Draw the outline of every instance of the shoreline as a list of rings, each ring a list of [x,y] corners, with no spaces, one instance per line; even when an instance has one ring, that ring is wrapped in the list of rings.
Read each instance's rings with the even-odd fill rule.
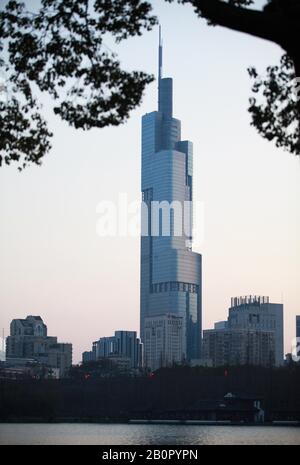
[[[120,419],[90,418],[46,418],[24,417],[20,418],[0,419],[0,424],[108,424],[133,425],[137,426],[140,425],[152,425],[183,426],[234,426],[257,427],[268,427],[272,426],[274,427],[278,426],[283,427],[300,427],[300,421],[288,421],[284,420],[282,421],[278,420],[270,422],[257,423],[226,421],[216,421],[194,420],[140,420],[126,419],[128,420]]]

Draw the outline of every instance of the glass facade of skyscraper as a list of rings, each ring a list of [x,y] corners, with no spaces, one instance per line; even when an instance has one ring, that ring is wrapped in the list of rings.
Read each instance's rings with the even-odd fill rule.
[[[193,180],[193,144],[189,141],[181,141],[181,122],[173,117],[173,83],[171,78],[161,78],[161,63],[160,61],[159,83],[159,109],[142,117],[142,196],[144,204],[142,211],[141,264],[141,285],[140,324],[141,338],[144,343],[144,318],[171,313],[183,317],[183,357],[188,360],[200,357],[201,337],[202,292],[201,287],[201,255],[192,251],[192,207],[191,209]],[[178,226],[182,226],[181,231],[178,235]],[[163,55],[160,45],[160,60]]]

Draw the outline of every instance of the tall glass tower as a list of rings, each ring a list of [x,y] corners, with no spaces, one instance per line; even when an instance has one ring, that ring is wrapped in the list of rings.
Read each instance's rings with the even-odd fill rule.
[[[173,82],[171,78],[162,78],[162,44],[160,33],[159,44],[158,102],[158,110],[142,116],[142,177],[141,184],[143,205],[142,212],[140,297],[140,330],[142,342],[144,339],[144,326],[145,318],[168,314],[173,314],[183,318],[183,355],[186,360],[200,358],[201,342],[202,291],[201,286],[201,255],[192,251],[192,207],[193,167],[193,146],[191,141],[181,141],[181,122],[173,117]],[[169,213],[169,228],[165,226],[165,213]],[[158,213],[159,225],[154,219],[154,212]],[[182,225],[182,233],[178,226]]]

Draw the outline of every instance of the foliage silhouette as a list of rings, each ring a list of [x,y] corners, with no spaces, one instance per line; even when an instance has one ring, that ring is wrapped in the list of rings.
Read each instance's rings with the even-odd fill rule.
[[[0,61],[0,165],[15,162],[20,170],[32,163],[40,165],[46,153],[50,151],[52,134],[43,118],[39,98],[40,92],[45,92],[54,99],[54,112],[71,125],[85,130],[123,123],[135,107],[140,104],[145,87],[154,77],[140,71],[129,72],[122,69],[117,57],[105,44],[106,34],[111,34],[117,43],[151,28],[157,23],[150,2],[141,0],[41,0],[41,8],[34,11],[28,11],[25,4],[18,0],[9,0],[0,10],[0,50],[2,54]],[[252,124],[263,137],[294,154],[300,155],[300,97],[297,93],[296,75],[300,78],[300,57],[298,34],[300,15],[300,0],[268,0],[262,10],[253,9],[254,0],[176,0],[180,3],[192,5],[197,15],[206,18],[209,24],[222,26],[274,42],[280,46],[285,52],[279,65],[268,67],[266,77],[260,77],[254,67],[249,68],[249,75],[255,79],[249,109],[252,119]],[[165,0],[170,3],[175,0]]]
[[[129,72],[122,69],[117,57],[105,44],[105,35],[110,33],[117,43],[133,35],[141,35],[142,31],[151,29],[157,19],[152,15],[150,3],[140,0],[41,0],[41,7],[35,11],[28,11],[25,3],[15,0],[10,0],[0,9],[0,52],[3,52],[0,61],[0,164],[17,162],[20,170],[30,163],[41,164],[42,159],[51,147],[50,141],[52,134],[41,114],[41,106],[35,96],[39,91],[48,93],[55,101],[54,112],[75,128],[88,129],[121,124],[128,118],[130,111],[140,103],[146,85],[153,80],[152,76],[140,71]]]
[[[255,95],[251,97],[249,111],[252,118],[252,124],[265,139],[274,141],[277,147],[282,147],[291,153],[300,155],[300,51],[298,34],[300,23],[300,0],[268,0],[261,11],[250,8],[246,8],[256,3],[252,0],[176,0],[180,3],[192,5],[197,15],[206,18],[210,25],[218,25],[276,43],[285,51],[279,65],[267,67],[267,77],[260,77],[254,67],[249,68],[250,75],[255,81],[252,89]],[[175,0],[165,0],[170,3]],[[295,76],[299,78],[298,83]]]

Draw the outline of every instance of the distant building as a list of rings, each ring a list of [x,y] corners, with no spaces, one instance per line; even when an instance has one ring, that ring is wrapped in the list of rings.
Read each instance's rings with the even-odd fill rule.
[[[139,338],[138,339],[136,331],[115,331],[116,345],[116,350],[117,354],[121,355],[130,359],[130,365],[132,368],[141,367],[142,365],[142,345]]]
[[[70,368],[72,364],[72,344],[68,343],[56,343],[50,345],[47,350],[45,356],[42,355],[39,359],[44,362],[45,365],[50,367],[54,369],[58,369],[60,377],[66,377]]]
[[[206,330],[203,334],[203,358],[212,359],[214,366],[247,364],[267,366],[274,365],[279,366],[283,364],[283,304],[278,304],[270,303],[269,297],[259,296],[247,296],[232,298],[227,321],[217,322],[214,326],[214,330]]]
[[[106,358],[111,362],[111,364],[112,368],[116,368],[118,371],[119,372],[127,372],[131,370],[132,368],[132,363],[131,359],[123,355],[124,356],[121,356],[113,354]]]
[[[82,353],[82,363],[87,363],[92,361],[95,360],[94,354],[93,351],[86,351]]]
[[[116,340],[114,336],[110,336],[112,337],[103,337],[101,338],[97,341],[93,342],[93,350],[94,356],[96,360],[98,359],[107,357],[112,354],[116,354]]]
[[[26,319],[13,319],[10,325],[10,336],[7,337],[6,346],[6,358],[32,358],[36,354],[42,354],[46,352],[48,346],[57,342],[57,338],[47,336],[47,328],[40,316],[27,316]]]
[[[1,362],[5,361],[6,357],[5,352],[5,338],[0,337],[0,362]]]
[[[159,316],[149,317],[145,318],[145,333],[144,354],[145,366],[153,371],[162,367],[166,367],[182,363],[184,355],[183,346],[183,320],[182,318],[172,314],[165,314]]]
[[[212,360],[212,366],[245,365],[270,366],[275,365],[275,337],[273,331],[264,331],[252,329],[225,329],[217,330],[205,330],[203,333],[203,356],[207,359]]]
[[[0,379],[27,379],[31,378],[38,379],[60,379],[60,370],[46,365],[42,362],[35,359],[25,358],[9,358],[0,368]]]
[[[189,366],[192,367],[213,367],[213,360],[211,359],[205,358],[201,358],[199,359],[193,359],[189,362]]]
[[[227,324],[228,329],[239,329],[260,331],[267,332],[273,332],[275,339],[275,364],[278,366],[282,365],[284,360],[283,343],[283,304],[270,303],[269,297],[259,296],[246,296],[244,297],[231,298],[231,307],[229,308],[228,325]]]
[[[134,369],[142,367],[142,345],[137,335],[136,331],[126,331],[120,330],[115,332],[114,336],[100,338],[98,341],[93,342],[93,347],[91,352],[83,352],[83,362],[91,360],[98,360],[103,358],[114,357],[119,359],[123,357],[124,359],[129,360],[129,368]],[[127,364],[127,361],[123,363]]]
[[[13,319],[10,325],[10,336],[26,336],[47,337],[47,326],[43,322],[42,318],[39,316],[33,316],[31,315],[26,317],[26,319]]]
[[[24,319],[13,319],[10,326],[10,335],[6,340],[6,359],[12,366],[13,360],[22,359],[32,359],[47,367],[59,370],[59,377],[65,377],[72,364],[72,344],[68,343],[57,343],[57,337],[47,336],[47,327],[40,316],[33,316],[29,315]]]
[[[214,323],[214,329],[218,329],[216,330],[222,329],[226,329],[228,324],[228,322],[226,321],[221,321]]]

